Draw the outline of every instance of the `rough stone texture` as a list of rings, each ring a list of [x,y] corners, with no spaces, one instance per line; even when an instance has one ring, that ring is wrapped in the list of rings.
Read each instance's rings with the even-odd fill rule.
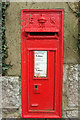
[[[67,90],[68,104],[69,107],[78,107],[78,63],[77,65],[73,65],[69,66],[69,70],[68,73],[69,71],[68,77]]]
[[[2,108],[0,108],[0,120],[2,119]]]
[[[1,120],[2,116],[2,101],[1,103],[2,99],[2,77],[0,75],[0,120]]]
[[[78,75],[80,74],[79,67],[80,65],[77,64],[73,65],[75,64],[71,64],[67,65],[69,64],[64,64],[63,77],[63,117],[66,118],[64,117],[69,118],[67,117],[72,118],[78,118],[78,112],[79,102],[79,98],[78,97],[79,95],[78,88],[79,90],[78,85]]]
[[[0,101],[3,101],[2,100],[2,77],[0,77]],[[2,103],[0,102],[0,108],[2,108]]]
[[[11,108],[13,109],[8,108],[6,109],[2,109],[2,118],[19,118],[21,113],[20,114],[19,109],[17,109]]]
[[[2,116],[5,117],[6,117],[10,114],[14,116],[14,117],[18,117],[19,115],[20,100],[20,94],[19,90],[20,92],[19,85],[19,77],[10,77],[6,76],[4,77],[0,77],[0,81],[2,78],[2,100],[1,104],[2,102],[2,107],[0,109],[2,108]],[[17,116],[17,112],[18,110],[18,114]],[[15,112],[15,116],[14,114]]]
[[[78,112],[79,119],[80,117],[80,64],[78,67],[79,76],[78,74],[78,90],[79,96],[78,94],[78,99],[79,103],[78,101],[79,105]]]
[[[19,77],[2,77],[2,107],[5,108],[18,108],[19,106],[20,101],[19,100],[19,79],[18,81]]]
[[[69,3],[69,4],[68,6],[68,4],[64,2],[58,3],[60,2],[54,3],[56,2],[46,3],[42,2],[44,3],[39,2],[37,3],[33,2],[29,3],[25,2],[24,3],[20,2],[16,3],[12,2],[11,4],[10,2],[10,5],[7,10],[6,21],[6,36],[8,47],[8,57],[6,61],[7,63],[11,63],[12,67],[8,70],[8,75],[19,75],[21,74],[20,70],[21,71],[20,65],[21,61],[20,56],[21,51],[20,50],[20,40],[21,42],[20,35],[20,21],[21,9],[54,9],[54,8],[56,9],[61,8],[59,9],[64,9],[64,60],[63,58],[64,63],[78,63],[78,58],[79,60],[78,53],[77,45],[78,29],[78,19],[74,13],[73,15],[73,11],[69,8],[69,6],[70,5],[74,11],[75,10],[76,10],[78,3]]]
[[[69,119],[73,118],[71,119],[76,118],[73,120],[77,120],[79,118],[78,115],[78,110],[71,110],[73,111],[69,110],[71,111],[67,110],[69,111],[64,111],[63,114],[63,118],[67,118]]]
[[[77,111],[75,110],[71,110],[73,111],[69,111],[65,112],[68,114],[66,114],[67,118],[78,118],[78,109]]]

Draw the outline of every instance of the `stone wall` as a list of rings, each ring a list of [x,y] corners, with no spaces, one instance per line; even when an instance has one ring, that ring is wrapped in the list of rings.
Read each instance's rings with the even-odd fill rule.
[[[63,3],[65,2],[59,3],[40,3],[31,2],[27,3],[28,2],[20,3],[20,2],[18,3],[14,2],[16,3],[11,3],[6,12],[7,12],[5,24],[6,24],[6,36],[8,47],[8,58],[6,59],[6,63],[10,63],[12,66],[8,71],[6,78],[5,76],[1,78],[0,79],[2,79],[2,108],[1,106],[2,116],[4,118],[16,118],[16,117],[20,118],[21,116],[21,80],[19,76],[21,76],[21,61],[20,40],[21,42],[20,35],[20,21],[21,9],[56,9],[61,8],[59,9],[64,9],[64,47],[63,67],[63,96],[62,105],[63,103],[62,112],[62,117],[65,118],[78,118],[78,81],[79,83],[78,76],[80,75],[79,68],[79,58],[77,45],[78,31],[78,19],[73,11],[75,11],[78,6],[78,3]],[[71,6],[72,10],[70,8]]]
[[[79,108],[78,101],[78,93],[79,95],[78,90],[78,75],[80,74],[78,70],[79,66],[78,64],[73,65],[72,63],[72,65],[64,64],[63,77],[63,117],[76,118],[78,118],[78,106]]]
[[[8,75],[21,75],[21,67],[20,62],[21,64],[21,60],[20,53],[21,55],[20,48],[20,43],[21,39],[20,32],[20,23],[21,9],[57,9],[61,8],[59,9],[64,9],[64,56],[63,61],[64,63],[68,63],[71,64],[69,63],[77,64],[78,62],[79,57],[78,54],[77,42],[78,32],[78,17],[77,19],[76,14],[73,14],[73,13],[70,9],[67,3],[61,2],[63,3],[57,3],[59,2],[55,3],[56,2],[50,3],[43,3],[45,2],[41,3],[42,2],[38,3],[32,2],[33,3],[28,2],[30,3],[25,2],[27,3],[13,3],[15,2],[11,3],[7,10],[6,21],[5,20],[6,24],[6,36],[8,47],[8,60],[7,58],[6,62],[11,64],[12,66],[8,71]],[[69,3],[72,8],[75,8],[72,10],[75,10],[78,4],[76,3]]]
[[[20,94],[19,77],[14,76],[16,77],[14,77],[10,76],[12,77],[4,76],[6,77],[1,77],[0,79],[2,82],[2,117],[4,118],[8,117],[6,118],[11,118],[18,117],[21,113],[18,111],[21,109],[19,109],[21,105],[21,103],[20,96],[21,98]]]
[[[62,107],[62,117],[65,118],[78,118],[78,106],[79,108],[78,102],[79,104],[78,99],[79,95],[78,94],[78,76],[80,76],[79,66],[78,64],[72,65],[74,64],[64,64],[63,69],[63,98],[62,102],[63,106]],[[7,77],[2,77],[2,111],[3,115],[2,113],[3,118],[5,117],[10,118],[8,117],[13,118],[21,117],[21,93],[20,78],[18,77],[11,77],[5,76]]]

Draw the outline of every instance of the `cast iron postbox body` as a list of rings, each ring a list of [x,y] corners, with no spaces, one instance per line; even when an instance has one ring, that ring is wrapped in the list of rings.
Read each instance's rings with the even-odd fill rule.
[[[36,10],[32,9],[28,10],[25,9],[21,11],[21,64],[22,92],[22,117],[25,118],[61,118],[62,110],[62,73],[63,67],[62,69],[63,59],[63,10],[56,10],[52,9],[48,10]]]

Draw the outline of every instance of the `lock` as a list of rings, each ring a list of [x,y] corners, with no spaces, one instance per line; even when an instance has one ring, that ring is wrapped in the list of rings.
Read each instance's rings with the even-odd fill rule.
[[[41,10],[43,9],[38,10],[30,9],[28,10],[25,9],[21,10],[21,66],[22,94],[22,118],[61,118],[62,116],[62,82],[63,64],[63,10],[57,9]]]
[[[35,90],[37,90],[38,86],[36,84],[35,86]]]
[[[34,94],[40,94],[41,90],[41,84],[34,84],[33,88],[35,88],[33,90]]]

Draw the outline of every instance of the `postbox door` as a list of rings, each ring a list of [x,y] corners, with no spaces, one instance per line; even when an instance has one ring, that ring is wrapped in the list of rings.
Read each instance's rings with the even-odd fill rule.
[[[30,51],[30,64],[29,62],[30,66],[30,74],[29,89],[29,93],[28,100],[29,104],[28,105],[29,111],[37,110],[38,111],[42,111],[42,110],[46,111],[50,111],[54,110],[54,51],[42,51],[38,50],[40,51]]]

